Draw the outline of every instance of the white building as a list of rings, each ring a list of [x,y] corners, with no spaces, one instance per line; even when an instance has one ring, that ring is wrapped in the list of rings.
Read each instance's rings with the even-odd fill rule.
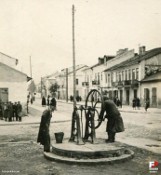
[[[21,101],[21,103],[26,103],[27,99],[27,75],[7,65],[0,62],[0,100],[4,102],[10,101],[14,102]]]

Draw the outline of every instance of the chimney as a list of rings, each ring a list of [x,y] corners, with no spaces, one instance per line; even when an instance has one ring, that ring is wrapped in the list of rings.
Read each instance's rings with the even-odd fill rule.
[[[139,55],[144,55],[146,51],[146,47],[145,46],[141,46],[140,48],[139,46]]]

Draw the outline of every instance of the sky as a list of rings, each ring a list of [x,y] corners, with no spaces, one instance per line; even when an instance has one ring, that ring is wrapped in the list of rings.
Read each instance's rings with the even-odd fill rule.
[[[72,5],[75,6],[75,53],[76,64],[85,64],[89,66],[96,64],[98,60],[98,57],[102,57],[105,55],[115,55],[118,50],[125,48],[134,49],[137,53],[139,46],[145,45],[147,50],[157,47],[161,47],[161,0],[90,0],[0,0],[0,52],[4,53],[19,60],[19,69],[30,76],[30,59],[31,57],[32,69],[32,75],[36,82],[40,81],[40,78],[47,75],[73,65],[72,48]]]

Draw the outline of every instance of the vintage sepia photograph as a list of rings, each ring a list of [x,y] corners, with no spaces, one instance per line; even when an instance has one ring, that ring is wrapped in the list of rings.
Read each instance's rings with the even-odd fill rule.
[[[161,174],[161,45],[161,0],[44,0],[0,0],[0,102],[0,175],[109,175],[140,175]]]

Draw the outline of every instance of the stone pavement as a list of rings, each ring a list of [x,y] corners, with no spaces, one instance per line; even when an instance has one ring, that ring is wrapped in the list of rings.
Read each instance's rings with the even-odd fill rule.
[[[117,136],[117,141],[134,146],[151,151],[156,153],[161,154],[161,140],[156,140],[141,138],[127,138],[123,136],[119,136],[118,138]],[[40,120],[42,112],[47,107],[43,107],[42,108],[40,99],[36,99],[36,102],[28,107],[32,108],[32,113],[25,117],[23,117],[22,122],[15,121],[11,122],[7,122],[3,120],[0,120],[0,126],[7,125],[11,125],[38,124],[40,123]],[[151,118],[150,120],[153,122],[153,117],[150,117],[151,113],[152,114],[156,114],[157,115],[158,125],[161,123],[161,109],[153,108],[149,108],[147,112],[146,113],[143,107],[140,108],[140,110],[133,110],[131,106],[124,106],[121,108],[119,108],[120,112],[133,113],[135,113],[150,114],[150,115],[148,115],[148,119]],[[71,121],[71,115],[66,113],[64,117],[64,113],[60,111],[56,111],[54,112],[54,116],[51,121],[52,122],[58,123],[61,122],[66,122]],[[63,103],[67,103],[65,101],[59,100],[58,101],[59,104]],[[83,105],[86,103],[82,102],[79,102],[78,105]],[[69,104],[73,102],[68,102]],[[136,117],[137,119],[138,115]],[[133,120],[135,120],[134,117]],[[143,123],[142,126],[144,125]],[[97,134],[100,135],[102,134]]]

